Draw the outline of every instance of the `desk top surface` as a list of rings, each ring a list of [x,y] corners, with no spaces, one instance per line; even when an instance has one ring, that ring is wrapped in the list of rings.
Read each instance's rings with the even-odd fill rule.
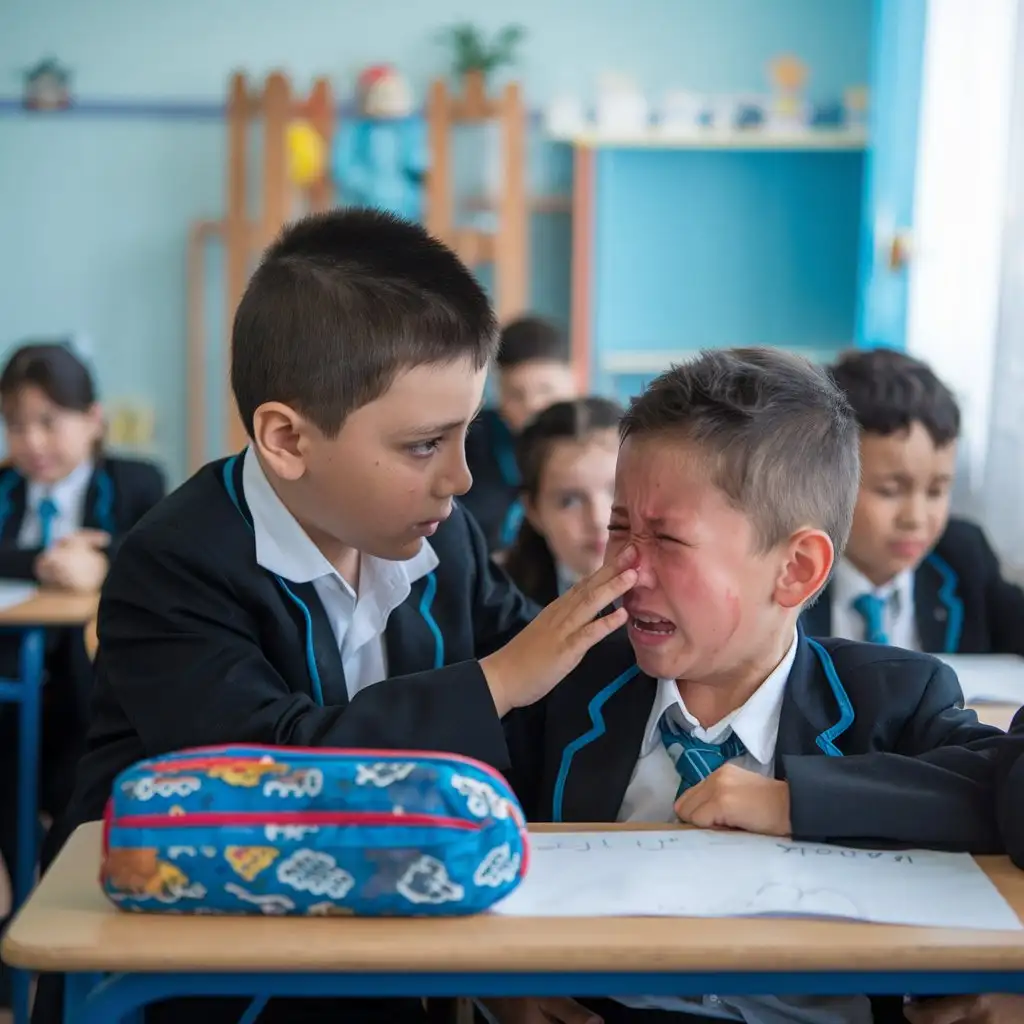
[[[27,600],[0,611],[0,627],[19,626],[84,626],[95,616],[98,606],[99,594],[49,590],[43,588]]]
[[[717,971],[1024,970],[1024,935],[1020,932],[934,929],[789,919],[582,918],[538,919],[486,915],[452,919],[275,918],[141,915],[121,912],[106,900],[97,884],[102,826],[93,822],[78,829],[12,925],[3,942],[4,959],[15,966],[47,971],[260,972],[384,972]],[[1024,873],[1013,868],[1006,858],[990,857],[979,861],[1008,902],[1024,917]]]
[[[1020,705],[1005,703],[981,703],[968,705],[977,714],[980,722],[1000,728],[1005,731],[1009,729],[1013,719],[1020,709]]]

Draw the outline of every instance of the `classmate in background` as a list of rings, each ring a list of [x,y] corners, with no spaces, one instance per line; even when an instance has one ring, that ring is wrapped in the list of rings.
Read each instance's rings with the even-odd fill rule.
[[[859,480],[857,423],[847,403],[825,374],[802,359],[778,351],[750,349],[706,353],[656,379],[623,417],[607,562],[634,548],[637,583],[622,599],[628,626],[593,648],[575,671],[545,699],[509,717],[511,779],[531,820],[563,822],[681,822],[818,841],[855,840],[993,852],[1002,845],[992,809],[993,763],[1007,737],[964,709],[953,670],[922,654],[840,640],[812,641],[797,626],[800,611],[823,586],[849,532]],[[583,1001],[608,1024],[727,1020],[758,1024],[861,1024],[899,1018],[874,1016],[868,998],[708,997],[688,999],[630,998]],[[499,1000],[491,1009],[503,1024],[578,1019],[562,1002]],[[876,1011],[900,1014],[900,1000]]]
[[[839,636],[936,653],[1024,653],[1024,591],[1002,578],[998,561],[979,526],[948,515],[960,427],[960,413],[954,396],[924,363],[895,351],[881,349],[848,353],[831,369],[832,378],[851,404],[860,429],[861,483],[849,543],[826,590],[804,616],[804,627],[813,636]]]
[[[576,387],[569,360],[568,342],[563,332],[550,322],[534,315],[511,321],[502,332],[496,362],[497,407],[484,409],[473,423],[466,440],[466,458],[472,478],[472,487],[461,501],[479,523],[492,552],[505,550],[514,539],[522,518],[522,509],[519,503],[520,477],[515,455],[515,439],[532,417],[552,403],[576,396]]]
[[[504,563],[506,571],[525,594],[539,604],[546,605],[577,582],[603,565],[612,500],[621,406],[598,396],[553,404],[530,421],[517,440],[516,456],[522,479],[521,494],[525,517]]]
[[[164,496],[165,487],[162,472],[148,463],[106,456],[102,449],[103,417],[89,371],[70,349],[57,343],[25,346],[14,353],[0,374],[0,406],[5,428],[9,465],[0,471],[0,579],[32,580],[50,587],[96,592],[104,581],[112,554],[125,534]],[[54,816],[62,813],[70,797],[75,766],[83,744],[92,671],[81,628],[51,630],[47,636],[41,756],[40,808]],[[9,872],[13,872],[16,843],[17,778],[17,707],[3,704],[0,708],[0,848]],[[19,643],[12,638],[0,639],[0,670],[5,678],[17,677]],[[0,980],[0,1003],[7,1000]]]
[[[243,453],[202,468],[127,539],[107,581],[99,611],[99,650],[88,742],[61,837],[80,822],[100,818],[116,774],[139,759],[189,747],[232,743],[452,751],[507,769],[508,755],[501,720],[511,709],[540,698],[566,674],[592,644],[625,621],[621,611],[596,617],[634,582],[626,557],[538,613],[490,561],[479,528],[453,499],[469,487],[464,444],[498,339],[494,318],[483,290],[455,255],[419,227],[375,210],[336,210],[291,224],[264,255],[237,307],[231,345],[231,386],[251,443]],[[422,1021],[421,1001],[271,1000],[258,1023],[334,1020]],[[193,1024],[238,1020],[247,1004],[236,999],[172,1000],[147,1012],[147,1023],[186,1020]],[[60,983],[48,978],[37,999],[36,1021],[60,1021]]]

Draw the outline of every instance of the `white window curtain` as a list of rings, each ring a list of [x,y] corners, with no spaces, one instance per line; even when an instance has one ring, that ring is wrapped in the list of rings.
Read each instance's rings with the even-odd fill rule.
[[[1008,152],[1008,173],[1006,182],[1001,259],[999,312],[996,337],[989,441],[982,488],[984,521],[1010,573],[1019,579],[1024,578],[1024,17],[1019,16],[1015,32],[1016,50],[1013,68],[1012,111]]]
[[[1007,532],[997,524],[1001,505],[1024,510],[1024,485],[1011,484],[995,494],[988,487],[997,453],[990,441],[995,382],[1002,389],[1005,362],[1000,302],[1014,82],[1019,0],[928,0],[908,309],[907,349],[930,364],[957,393],[965,415],[956,508],[982,520],[1007,557],[1011,554]],[[1009,405],[1019,429],[1014,434],[1019,468],[1024,468],[1024,421],[1019,392]],[[1024,566],[1024,530],[1018,530],[1014,542]]]

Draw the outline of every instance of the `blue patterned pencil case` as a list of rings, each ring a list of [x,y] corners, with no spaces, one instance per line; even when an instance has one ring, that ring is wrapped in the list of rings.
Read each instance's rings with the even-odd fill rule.
[[[304,915],[465,915],[483,911],[517,887],[527,867],[528,847],[524,813],[503,776],[484,764],[455,755],[414,752],[252,746],[194,749],[140,762],[118,775],[106,812],[101,883],[107,896],[123,909],[149,912]]]

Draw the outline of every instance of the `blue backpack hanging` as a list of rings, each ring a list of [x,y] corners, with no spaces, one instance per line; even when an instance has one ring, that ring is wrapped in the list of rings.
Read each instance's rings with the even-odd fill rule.
[[[524,813],[505,779],[489,766],[461,756],[423,752],[228,746],[189,750],[139,762],[117,776],[106,812],[101,883],[107,896],[124,910],[151,912],[302,915],[465,915],[483,911],[515,889],[525,873],[529,853]]]

